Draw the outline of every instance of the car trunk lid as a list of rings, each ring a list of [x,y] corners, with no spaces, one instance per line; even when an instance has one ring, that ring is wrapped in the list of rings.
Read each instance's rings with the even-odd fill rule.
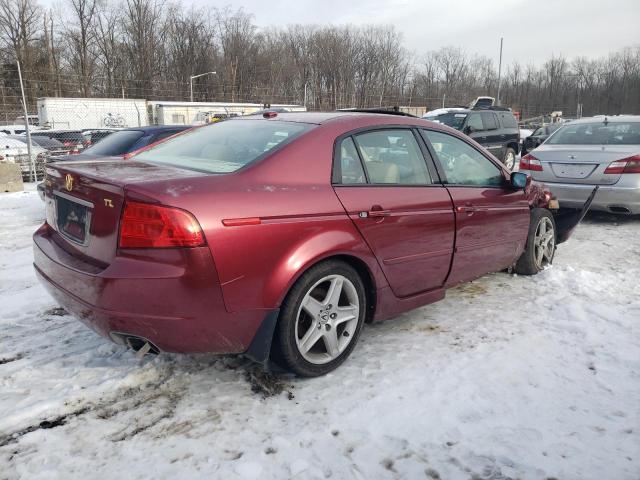
[[[187,171],[171,167],[117,159],[87,162],[58,162],[47,166],[45,184],[45,196],[47,223],[58,232],[57,241],[67,252],[97,266],[106,267],[114,257],[118,246],[119,224],[128,189],[132,186],[153,181],[166,180],[188,175],[193,176],[194,172]]]
[[[537,181],[563,183],[573,183],[597,185],[609,185],[614,184],[620,179],[620,174],[604,173],[607,167],[614,161],[629,157],[640,149],[636,146],[606,145],[543,145],[530,153],[542,163],[543,171],[534,173],[534,177]]]

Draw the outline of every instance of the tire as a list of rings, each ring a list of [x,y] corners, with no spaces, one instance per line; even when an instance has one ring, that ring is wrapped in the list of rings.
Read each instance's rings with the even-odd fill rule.
[[[515,264],[514,271],[519,274],[524,275],[532,275],[536,274],[552,263],[556,247],[556,228],[553,216],[549,210],[541,208],[536,208],[531,211],[531,220],[525,250]]]
[[[503,158],[503,164],[511,171],[513,170],[515,166],[516,152],[513,148],[509,147],[506,148],[505,154]]]
[[[355,347],[363,325],[367,307],[367,301],[364,284],[357,271],[345,262],[334,260],[328,260],[312,267],[299,278],[289,292],[282,306],[274,336],[271,359],[282,367],[302,377],[314,377],[323,375],[333,370],[343,363]],[[336,289],[340,288],[339,296]]]

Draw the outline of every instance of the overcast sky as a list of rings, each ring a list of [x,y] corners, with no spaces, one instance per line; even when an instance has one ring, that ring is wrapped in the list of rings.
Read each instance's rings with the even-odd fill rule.
[[[504,59],[508,64],[516,58],[523,63],[540,63],[553,55],[598,57],[626,46],[640,46],[640,0],[413,0],[241,0],[230,3],[234,8],[242,6],[248,12],[254,14],[255,22],[262,27],[273,25],[283,26],[291,23],[342,24],[391,24],[404,34],[405,47],[417,54],[449,45],[459,46],[470,53],[480,53],[494,58],[497,65],[500,36],[504,37]],[[196,0],[196,4],[222,6],[231,2]]]

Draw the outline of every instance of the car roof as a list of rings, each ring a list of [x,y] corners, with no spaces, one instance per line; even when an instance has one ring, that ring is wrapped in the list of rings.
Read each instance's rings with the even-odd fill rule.
[[[154,125],[150,126],[135,127],[125,128],[118,130],[114,131],[114,133],[120,131],[141,131],[147,133],[151,133],[160,131],[173,130],[184,130],[195,127],[192,125]]]
[[[604,122],[605,119],[610,123],[640,122],[640,115],[597,115],[599,116],[588,117],[584,117],[580,119],[570,121],[570,125],[578,124],[593,123]]]
[[[277,113],[277,115],[270,120],[278,120],[322,125],[332,121],[348,119],[356,120],[357,119],[367,119],[384,118],[387,123],[398,123],[399,119],[419,120],[419,117],[407,116],[403,116],[391,113],[387,114],[383,113],[355,112],[345,111],[332,111],[330,112],[299,112]],[[264,118],[260,116],[252,116],[248,115],[230,118],[224,121],[235,121],[258,120]]]

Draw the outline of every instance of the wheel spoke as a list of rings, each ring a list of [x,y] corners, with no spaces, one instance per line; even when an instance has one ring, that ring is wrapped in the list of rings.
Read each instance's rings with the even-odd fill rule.
[[[337,333],[336,328],[332,328],[328,331],[324,332],[323,338],[327,352],[331,358],[335,358],[339,353],[339,349]]]
[[[325,305],[331,304],[332,305],[337,306],[342,292],[343,284],[343,277],[334,277],[331,281],[327,294],[323,303]]]
[[[310,295],[308,293],[302,303],[302,307],[308,314],[314,318],[316,317],[323,307],[322,303],[318,301]]]
[[[349,305],[351,306],[339,307],[337,310],[337,317],[333,321],[333,325],[336,326],[347,321],[352,320],[357,318],[358,314],[358,307],[354,305]]]
[[[536,245],[535,251],[536,263],[539,266],[541,266],[544,254],[544,248],[541,246]]]
[[[318,341],[322,336],[322,330],[318,328],[315,322],[314,322],[299,342],[300,350],[301,348],[302,353],[307,353]]]

